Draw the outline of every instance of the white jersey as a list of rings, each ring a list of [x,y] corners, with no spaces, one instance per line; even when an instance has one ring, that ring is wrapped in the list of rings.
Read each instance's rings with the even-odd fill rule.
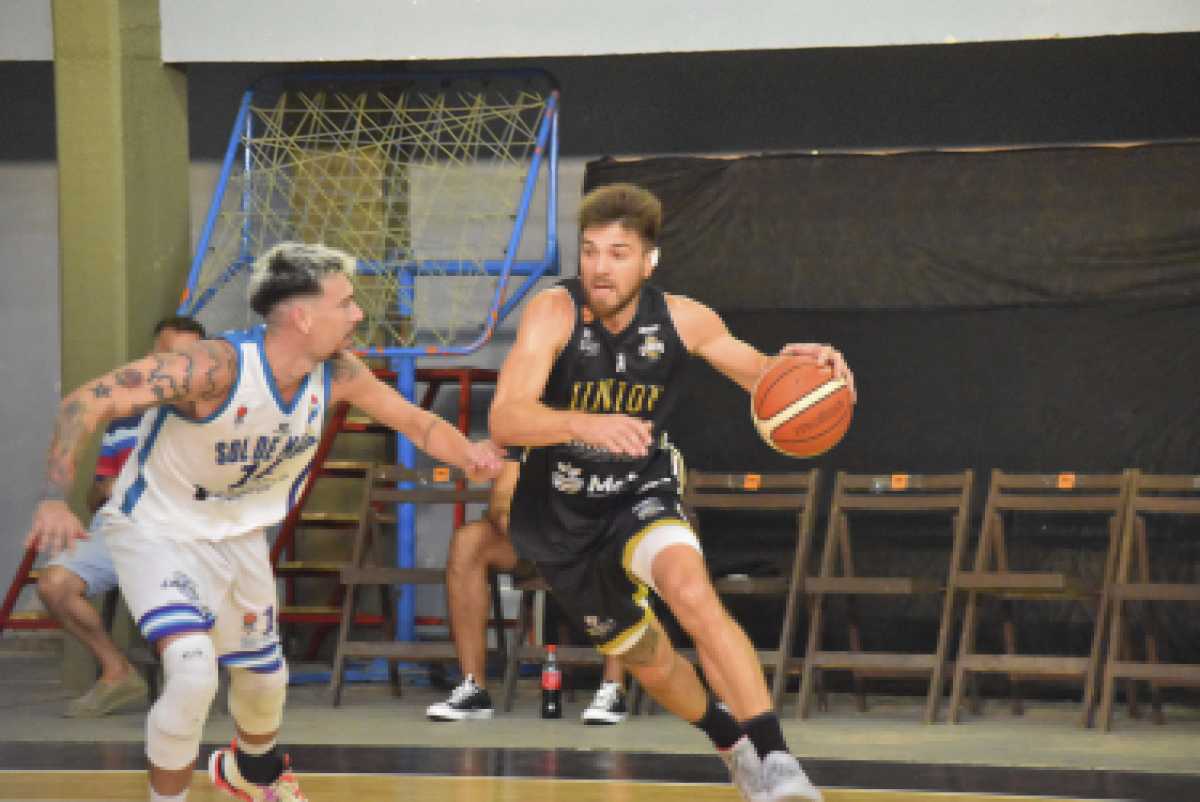
[[[104,514],[123,517],[141,530],[175,540],[223,540],[278,523],[291,508],[306,476],[320,435],[330,392],[330,367],[322,363],[303,379],[294,396],[286,402],[280,395],[266,358],[263,341],[265,326],[220,335],[234,346],[238,356],[238,374],[223,405],[209,417],[196,421],[169,405],[153,409],[143,416],[134,450],[124,465]]]

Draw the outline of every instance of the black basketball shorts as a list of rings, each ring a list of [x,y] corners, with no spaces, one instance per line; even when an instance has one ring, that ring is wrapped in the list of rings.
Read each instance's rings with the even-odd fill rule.
[[[570,562],[555,563],[537,562],[538,571],[549,585],[557,601],[569,619],[584,630],[598,650],[606,654],[620,654],[635,644],[654,617],[649,598],[648,565],[634,565],[648,554],[655,554],[668,544],[687,543],[699,550],[699,543],[686,520],[676,496],[641,496],[616,508],[609,518],[602,534],[589,549]]]

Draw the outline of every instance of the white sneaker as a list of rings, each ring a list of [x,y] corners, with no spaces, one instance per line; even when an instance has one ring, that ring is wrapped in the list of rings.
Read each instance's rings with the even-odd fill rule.
[[[627,717],[627,710],[624,691],[620,683],[606,681],[598,688],[590,705],[581,713],[581,719],[585,724],[608,725],[620,723]]]
[[[487,691],[476,684],[472,675],[468,674],[458,686],[454,688],[446,701],[433,704],[428,707],[426,713],[428,718],[438,721],[453,721],[487,719],[492,718],[494,711],[490,697]]]
[[[754,799],[758,789],[761,771],[761,763],[753,744],[748,736],[743,735],[733,746],[726,750],[718,750],[719,755],[729,771],[731,780],[743,800],[750,802]]]
[[[762,761],[758,787],[751,796],[751,802],[823,802],[822,794],[811,782],[794,756],[787,752],[777,751],[769,753]]]

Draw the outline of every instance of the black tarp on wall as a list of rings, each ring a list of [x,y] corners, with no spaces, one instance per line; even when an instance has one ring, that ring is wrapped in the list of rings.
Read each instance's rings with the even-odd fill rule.
[[[666,210],[659,283],[720,308],[898,308],[1167,299],[1200,294],[1200,144],[1133,147],[1055,148],[981,152],[919,152],[882,155],[778,155],[731,159],[674,158],[594,162],[588,165],[585,187],[631,179],[658,194]]]
[[[722,313],[733,332],[771,354],[789,340],[836,343],[856,371],[861,399],[848,437],[819,463],[855,471],[988,469],[1105,471],[1134,466],[1153,471],[1200,472],[1200,180],[1200,144],[1159,146],[819,157],[779,156],[732,159],[673,158],[589,163],[584,187],[629,180],[652,189],[664,202],[663,258],[654,280],[666,289],[705,301]],[[766,449],[752,433],[744,394],[700,363],[689,372],[705,389],[683,405],[673,429],[692,465],[732,469],[746,462],[782,470],[793,462]]]
[[[976,470],[976,516],[991,468],[1033,472],[1114,472],[1130,466],[1158,472],[1200,473],[1200,190],[1188,176],[1200,176],[1200,146],[1172,145],[1124,149],[1091,148],[979,153],[601,161],[590,164],[585,186],[628,180],[652,188],[664,201],[663,260],[655,280],[666,289],[699,298],[719,310],[734,333],[770,354],[789,341],[831,342],[841,349],[856,372],[860,399],[849,434],[834,450],[814,461],[797,462],[768,450],[752,429],[746,394],[698,360],[688,368],[688,402],[681,405],[671,428],[691,467],[714,470],[793,470],[815,464],[825,469],[827,495],[834,471],[907,473]],[[747,525],[716,520],[718,537],[705,545],[714,572],[765,570],[787,523]],[[1042,536],[1031,557],[1042,570],[1064,569],[1090,575],[1106,533],[1096,521],[1066,520]],[[1079,652],[1090,634],[1090,621],[1082,608],[1022,606],[1024,647]],[[944,548],[934,540],[884,539],[860,556],[860,569],[921,573]],[[913,645],[926,641],[937,620],[937,606],[914,604],[863,607],[867,635],[889,632],[900,614]],[[1175,521],[1158,542],[1178,557],[1167,569],[1173,581],[1200,581],[1200,537],[1192,524]],[[1192,618],[1173,612],[1168,659],[1200,661]],[[741,616],[761,623],[760,639],[771,631],[772,614]],[[719,534],[736,529],[737,549]],[[981,647],[998,646],[985,629]]]
[[[901,470],[927,472],[975,468],[982,478],[993,466],[1016,471],[1116,471],[1129,466],[1160,472],[1200,472],[1200,300],[1159,305],[1145,302],[1104,305],[912,310],[721,310],[730,330],[770,354],[791,340],[836,343],[855,370],[859,400],[847,438],[815,464],[858,472]],[[691,361],[686,375],[692,385],[671,429],[692,465],[709,469],[735,469],[748,462],[773,470],[794,469],[798,463],[762,445],[751,426],[747,395],[700,360]]]

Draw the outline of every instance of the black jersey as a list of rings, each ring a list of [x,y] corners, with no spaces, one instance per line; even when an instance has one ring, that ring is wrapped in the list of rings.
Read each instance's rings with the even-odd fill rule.
[[[663,291],[644,284],[635,316],[624,331],[612,335],[598,319],[585,324],[582,313],[586,303],[579,279],[561,281],[576,304],[576,321],[571,336],[554,363],[541,400],[550,408],[598,413],[621,413],[653,422],[653,443],[647,456],[634,459],[576,442],[526,449],[511,509],[510,531],[515,547],[523,558],[543,562],[562,562],[571,559],[604,535],[607,517],[616,509],[625,508],[637,496],[676,497],[680,491],[680,461],[663,427],[680,392],[680,372],[688,354],[673,324]]]

